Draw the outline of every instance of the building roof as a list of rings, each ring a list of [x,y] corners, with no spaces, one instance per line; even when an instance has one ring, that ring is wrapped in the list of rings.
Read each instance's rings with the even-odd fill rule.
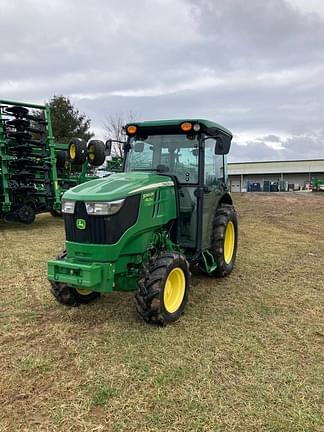
[[[297,160],[275,161],[244,162],[236,162],[228,164],[228,171],[229,175],[254,174],[269,174],[292,173],[324,173],[324,159],[312,159],[310,160]]]

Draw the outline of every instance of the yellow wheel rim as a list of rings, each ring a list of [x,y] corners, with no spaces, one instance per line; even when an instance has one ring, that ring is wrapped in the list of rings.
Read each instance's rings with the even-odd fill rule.
[[[233,257],[235,242],[235,232],[234,225],[232,221],[230,221],[227,225],[226,227],[224,239],[224,259],[226,264],[230,263]]]
[[[90,290],[78,288],[76,288],[76,292],[81,295],[84,296],[91,294],[93,292]]]
[[[75,159],[76,155],[76,146],[74,143],[70,145],[69,154],[70,154],[70,158],[73,160]]]
[[[95,150],[93,145],[90,145],[88,149],[88,156],[91,161],[93,161],[95,158]]]
[[[165,283],[164,292],[163,296],[164,306],[167,312],[173,313],[177,311],[181,305],[185,294],[185,276],[183,270],[178,267],[172,270],[169,274],[167,278]]]

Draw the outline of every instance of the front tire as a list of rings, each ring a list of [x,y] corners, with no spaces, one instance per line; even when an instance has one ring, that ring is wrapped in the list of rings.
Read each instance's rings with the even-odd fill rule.
[[[223,204],[216,210],[213,227],[213,232],[211,252],[217,264],[217,268],[211,273],[212,276],[219,277],[224,277],[229,275],[232,271],[234,267],[237,252],[238,238],[238,228],[237,215],[234,206],[225,204]]]
[[[188,301],[191,275],[189,269],[189,264],[183,255],[177,253],[163,252],[156,260],[139,282],[139,289],[135,296],[137,310],[140,316],[147,322],[162,325],[176,321],[181,316]]]
[[[68,286],[68,285],[51,281],[51,292],[57,301],[63,305],[67,306],[76,307],[82,304],[87,304],[92,302],[100,296],[100,293],[88,290],[83,290],[76,288]]]
[[[52,294],[58,302],[66,306],[76,307],[82,304],[87,304],[91,302],[100,297],[100,293],[84,289],[75,288],[58,282],[50,281],[51,285],[51,290],[50,290]],[[57,260],[64,260],[67,254],[66,251],[64,251],[56,257]]]

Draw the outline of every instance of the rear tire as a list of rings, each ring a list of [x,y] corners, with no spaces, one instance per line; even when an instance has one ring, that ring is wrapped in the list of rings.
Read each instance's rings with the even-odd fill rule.
[[[149,323],[164,325],[178,320],[183,312],[188,301],[191,275],[189,269],[189,264],[185,257],[178,253],[164,252],[158,257],[150,268],[145,273],[139,282],[139,289],[135,296],[137,310],[142,319]]]
[[[223,204],[216,210],[213,225],[213,233],[211,250],[210,250],[217,264],[217,268],[211,273],[212,276],[219,277],[224,277],[229,275],[232,271],[234,267],[237,252],[238,238],[238,228],[237,215],[234,206],[226,204]]]
[[[51,292],[57,301],[63,305],[67,306],[76,307],[82,304],[87,304],[91,302],[100,297],[100,293],[92,291],[71,287],[65,284],[50,281],[51,287]],[[66,256],[66,251],[64,251],[55,259],[60,260],[64,260]]]

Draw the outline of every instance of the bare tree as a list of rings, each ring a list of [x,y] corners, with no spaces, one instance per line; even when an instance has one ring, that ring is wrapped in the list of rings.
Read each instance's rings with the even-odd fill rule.
[[[123,133],[123,127],[126,124],[131,122],[135,120],[135,115],[132,111],[128,111],[130,112],[126,115],[119,113],[112,115],[107,116],[103,124],[104,129],[106,133],[106,137],[115,140],[120,141],[113,143],[113,151],[117,157],[123,158],[123,143],[125,140],[125,136]]]

